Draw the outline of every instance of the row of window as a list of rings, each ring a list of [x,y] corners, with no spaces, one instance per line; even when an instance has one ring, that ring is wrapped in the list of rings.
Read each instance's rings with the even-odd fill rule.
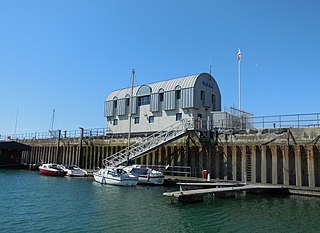
[[[146,95],[148,96],[142,96],[138,97],[138,106],[147,105],[151,104],[150,103],[150,95]],[[201,91],[200,94],[200,99],[202,102],[203,104],[205,101],[205,91]],[[181,90],[176,90],[176,99],[181,99]],[[215,103],[215,95],[212,94],[211,98],[211,102],[213,106],[213,110],[214,109]],[[163,102],[164,100],[164,93],[159,93],[159,98],[160,102]],[[130,99],[128,98],[126,98],[126,106],[129,106],[130,102]],[[114,100],[114,108],[117,108],[117,100]]]
[[[138,106],[145,105],[151,104],[150,103],[150,95],[146,96],[144,96],[138,97]],[[181,90],[176,90],[176,99],[181,99]],[[159,101],[162,102],[164,101],[164,93],[159,93]]]
[[[178,121],[182,119],[182,113],[177,113],[176,116],[176,121]],[[148,122],[150,123],[154,123],[154,118],[155,120],[154,116],[149,116],[148,118]],[[134,124],[139,124],[140,122],[140,117],[135,117],[134,120]],[[113,121],[113,125],[115,126],[118,125],[118,119],[114,119]]]
[[[150,103],[150,95],[145,95],[147,96],[142,96],[138,97],[138,106],[147,105],[151,104]],[[181,90],[176,90],[176,99],[181,99]],[[161,103],[164,99],[164,93],[159,93],[159,99]],[[130,102],[130,98],[126,98],[126,106],[129,106]],[[114,108],[117,108],[117,102],[119,101],[115,100],[114,101]]]
[[[135,117],[134,120],[134,124],[139,124],[140,122],[140,117]],[[149,124],[150,123],[154,123],[154,116],[150,116],[148,119]]]

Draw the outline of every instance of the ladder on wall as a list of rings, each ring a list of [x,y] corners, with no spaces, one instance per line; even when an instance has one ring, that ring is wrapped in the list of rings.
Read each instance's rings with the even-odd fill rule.
[[[247,153],[246,156],[246,181],[244,182],[251,181],[251,168],[252,170],[251,163],[251,153]]]
[[[118,166],[124,164],[128,162],[128,157],[130,161],[131,160],[137,158],[145,153],[155,149],[166,143],[167,143],[185,135],[188,130],[193,130],[197,129],[202,125],[198,125],[198,119],[186,118],[176,122],[172,125],[147,137],[148,138],[143,138],[143,142],[138,142],[114,154],[109,156],[102,161],[104,166]]]

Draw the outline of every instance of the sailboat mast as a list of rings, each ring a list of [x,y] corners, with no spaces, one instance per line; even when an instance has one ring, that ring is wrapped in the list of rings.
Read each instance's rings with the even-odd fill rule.
[[[49,127],[49,131],[50,133],[50,129],[52,134],[54,126],[55,114],[55,109],[53,109],[53,112],[51,120]]]
[[[132,73],[131,82],[132,83],[131,87],[131,91],[129,105],[129,123],[128,140],[128,145],[127,162],[129,166],[130,146],[131,131],[132,119],[132,109],[133,103],[132,105],[133,99],[133,95],[134,81],[134,77],[135,71],[136,70],[132,69]]]
[[[17,128],[18,118],[19,112],[19,108],[17,108],[16,119],[15,123],[14,136],[16,134]]]

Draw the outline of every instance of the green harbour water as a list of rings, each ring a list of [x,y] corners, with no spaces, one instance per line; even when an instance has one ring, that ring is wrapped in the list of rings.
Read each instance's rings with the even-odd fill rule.
[[[0,170],[1,197],[0,202],[0,232],[148,232],[320,232],[320,198],[296,196],[283,196],[279,197],[271,196],[249,195],[235,199],[206,198],[205,202],[189,205],[183,205],[179,203],[172,204],[170,198],[164,197],[161,193],[177,189],[170,187],[152,187],[148,186],[126,187],[109,186],[96,183],[90,178],[51,177],[39,175],[38,173],[24,170]]]

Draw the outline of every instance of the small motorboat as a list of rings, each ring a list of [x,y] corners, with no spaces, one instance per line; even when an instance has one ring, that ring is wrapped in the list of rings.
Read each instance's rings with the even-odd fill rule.
[[[50,163],[48,164],[41,164],[43,165],[39,166],[39,170],[40,174],[44,175],[57,176],[64,176],[68,173],[62,169],[65,168],[62,165]]]
[[[106,167],[108,168],[103,168],[98,170],[98,171],[93,173],[94,178],[96,182],[98,182],[102,184],[106,184],[122,186],[136,186],[138,182],[138,177],[131,174],[127,172],[122,168],[112,167]]]
[[[162,172],[146,167],[147,168],[143,168],[138,165],[130,165],[132,166],[127,166],[123,169],[125,170],[129,173],[133,175],[138,177],[138,184],[145,184],[158,185],[162,185],[164,182],[164,175]]]
[[[67,172],[67,176],[84,177],[88,175],[87,171],[83,169],[82,169],[75,165],[70,165],[72,166],[66,166],[62,169]]]

